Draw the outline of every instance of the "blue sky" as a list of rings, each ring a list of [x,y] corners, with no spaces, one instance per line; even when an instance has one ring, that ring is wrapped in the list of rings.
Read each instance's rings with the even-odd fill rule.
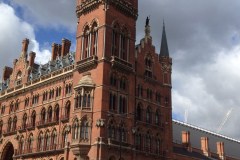
[[[156,52],[159,52],[161,37],[163,19],[165,19],[166,28],[170,54],[173,59],[173,88],[172,93],[173,97],[173,114],[176,119],[184,120],[184,112],[188,110],[188,122],[196,126],[202,127],[215,132],[226,114],[233,107],[233,111],[220,133],[236,138],[240,139],[240,128],[235,128],[239,121],[240,103],[239,93],[240,87],[239,83],[240,79],[240,23],[239,19],[240,15],[240,0],[234,0],[225,1],[221,0],[200,0],[196,1],[190,0],[139,0],[139,17],[137,23],[137,44],[144,35],[144,30],[145,18],[149,15],[151,15],[150,23],[152,32],[153,42],[156,47]],[[12,66],[13,59],[19,56],[22,39],[28,37],[31,41],[30,50],[37,52],[37,59],[40,64],[48,61],[51,53],[51,44],[54,42],[61,43],[61,38],[69,38],[72,42],[72,52],[75,48],[75,31],[76,26],[75,1],[63,0],[42,0],[38,1],[28,0],[2,0],[0,3],[0,52],[1,56],[0,61],[0,70],[6,65]]]

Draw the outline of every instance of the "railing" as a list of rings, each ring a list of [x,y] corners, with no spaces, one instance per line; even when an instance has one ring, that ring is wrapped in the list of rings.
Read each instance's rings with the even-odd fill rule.
[[[60,118],[61,122],[65,122],[69,121],[69,115],[62,115]]]
[[[27,130],[33,130],[35,127],[35,123],[30,123],[26,125]]]
[[[133,70],[133,65],[130,63],[126,61],[119,58],[120,57],[112,56],[111,59],[112,67],[118,68],[119,69],[124,70],[128,72],[132,72]]]
[[[43,121],[44,120],[37,122],[37,127],[45,127],[53,125],[56,125],[58,123],[59,119],[54,119],[52,120],[51,120]]]
[[[18,130],[20,132],[24,132],[27,128],[27,124],[24,125],[20,126],[19,125]]]
[[[17,132],[17,130],[16,129],[12,129],[10,130],[4,130],[3,132],[3,136],[7,136],[16,134]]]
[[[30,148],[23,150],[16,149],[15,152],[15,157],[21,156],[24,157],[30,156],[34,154],[34,155],[45,154],[50,154],[52,153],[64,151],[64,146],[61,144],[57,144],[53,145],[46,146],[35,148]]]
[[[81,72],[86,71],[91,69],[95,67],[96,67],[96,66],[98,62],[98,57],[94,55],[90,57],[89,57],[79,61],[78,63],[77,61],[77,65],[76,67],[80,73]]]

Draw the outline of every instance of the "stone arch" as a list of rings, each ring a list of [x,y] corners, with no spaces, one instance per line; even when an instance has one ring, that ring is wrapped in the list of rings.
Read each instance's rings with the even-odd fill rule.
[[[3,148],[1,159],[4,160],[13,160],[14,151],[14,147],[12,143],[11,142],[7,142],[5,146],[3,147],[4,149]]]
[[[92,27],[94,24],[95,22],[98,28],[100,25],[99,20],[96,18],[94,18],[91,23],[90,26]]]

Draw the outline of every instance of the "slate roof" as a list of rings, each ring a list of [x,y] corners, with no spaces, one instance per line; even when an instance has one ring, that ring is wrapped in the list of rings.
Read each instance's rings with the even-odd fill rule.
[[[48,63],[41,65],[35,63],[33,66],[32,70],[29,77],[28,81],[32,81],[33,80],[41,77],[42,76],[49,74],[62,68],[64,68],[68,66],[73,65],[75,62],[75,54],[76,53],[72,52],[70,53],[69,53],[65,56],[61,57],[57,57],[56,60],[52,61],[49,61]],[[6,90],[8,88],[9,80],[9,79],[4,82],[0,82],[0,92]]]
[[[160,56],[167,57],[169,57],[169,53],[167,39],[165,28],[165,24],[163,22],[163,25],[162,38],[160,52]]]

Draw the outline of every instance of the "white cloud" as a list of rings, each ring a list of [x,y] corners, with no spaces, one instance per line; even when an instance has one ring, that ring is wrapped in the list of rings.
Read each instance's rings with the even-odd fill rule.
[[[24,38],[29,38],[32,43],[31,43],[29,47],[29,51],[31,50],[37,53],[38,61],[43,60],[47,61],[45,57],[51,53],[47,50],[41,50],[38,43],[35,39],[34,28],[28,23],[22,20],[18,17],[16,15],[14,9],[10,6],[6,4],[2,3],[0,3],[0,33],[1,33],[0,40],[0,55],[1,53],[0,62],[0,71],[2,74],[2,70],[5,65],[12,67],[12,63],[14,59],[18,58],[20,56],[21,48],[21,43]]]

